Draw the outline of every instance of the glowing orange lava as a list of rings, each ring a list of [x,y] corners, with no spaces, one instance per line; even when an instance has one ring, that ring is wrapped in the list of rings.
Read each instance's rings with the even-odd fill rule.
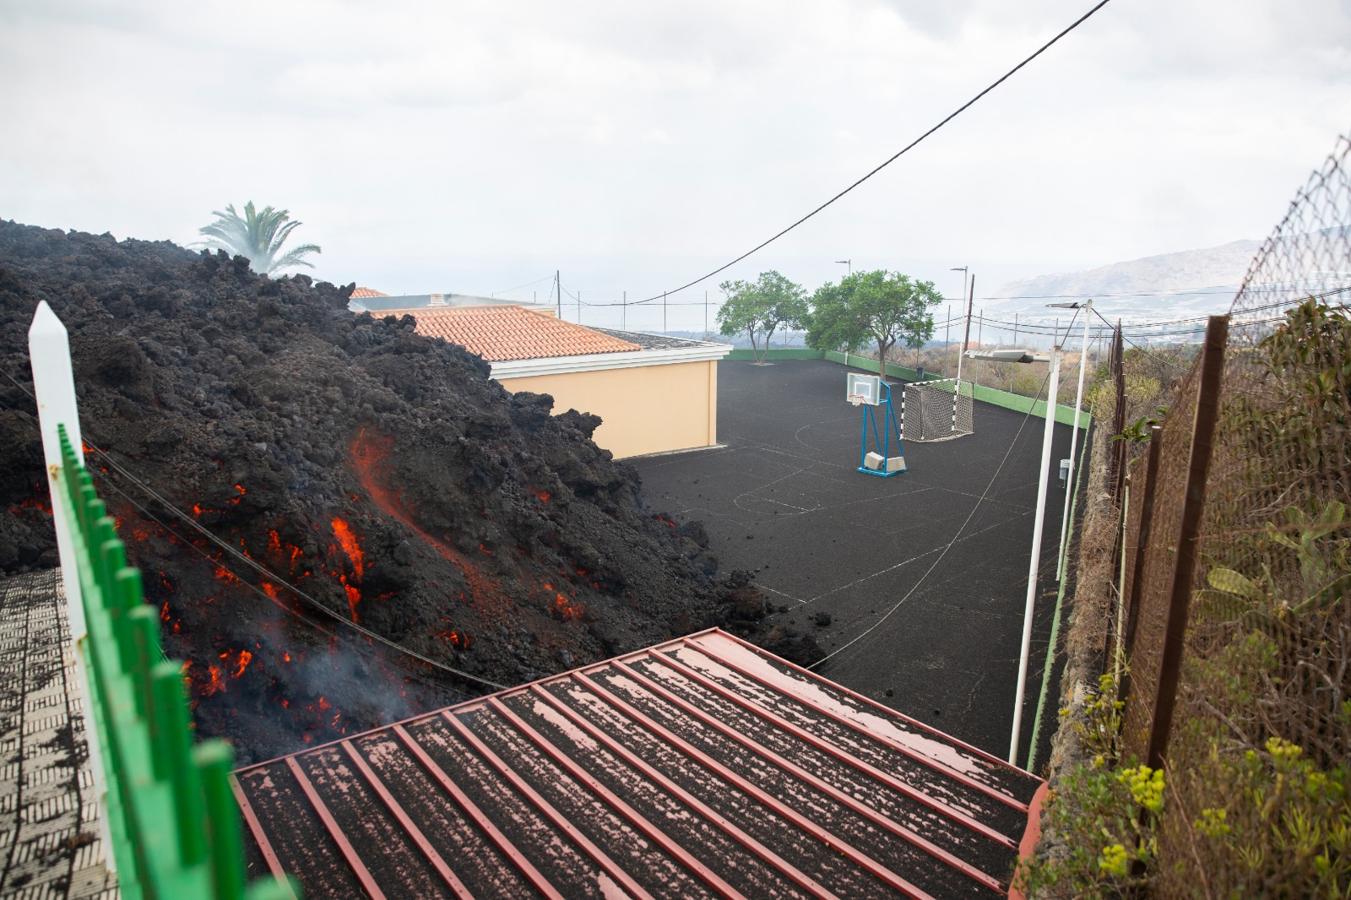
[[[549,491],[541,489],[535,491],[535,495],[539,502],[547,504],[551,499],[551,495]]]
[[[233,677],[237,679],[242,676],[253,658],[252,652],[247,650],[240,650],[236,670]]]
[[[555,613],[565,621],[573,621],[579,619],[584,613],[584,606],[579,602],[571,600],[561,593],[556,593],[553,601],[552,608]]]
[[[212,665],[208,667],[208,682],[203,688],[203,696],[211,696],[224,690],[225,688],[225,683],[222,677],[220,667],[216,665]]]
[[[356,536],[346,521],[339,517],[334,517],[331,523],[334,534],[343,550],[353,565],[353,569],[358,579],[362,578],[364,574],[364,555]]]
[[[475,605],[487,612],[494,612],[501,616],[509,615],[514,606],[496,579],[484,573],[459,550],[423,529],[414,519],[399,496],[383,484],[379,476],[392,447],[392,440],[364,429],[359,430],[349,446],[349,457],[356,475],[370,498],[381,510],[407,527],[443,558],[460,570],[468,584]]]

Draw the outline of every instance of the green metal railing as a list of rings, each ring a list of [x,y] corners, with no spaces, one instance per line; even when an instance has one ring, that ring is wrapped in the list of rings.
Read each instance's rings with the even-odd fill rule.
[[[299,894],[293,886],[269,877],[246,888],[241,823],[229,780],[235,755],[228,743],[217,739],[192,745],[189,710],[181,664],[163,659],[156,611],[144,602],[140,571],[127,565],[125,547],[70,442],[64,424],[59,426],[62,462],[59,480],[68,502],[67,522],[56,523],[71,535],[88,638],[82,648],[92,700],[90,738],[97,741],[107,787],[106,818],[123,898],[271,900]]]

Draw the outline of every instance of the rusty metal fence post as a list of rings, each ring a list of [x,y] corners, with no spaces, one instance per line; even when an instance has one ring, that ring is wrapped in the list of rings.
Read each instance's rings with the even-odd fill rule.
[[[1113,422],[1113,434],[1119,436],[1124,432],[1127,401],[1125,389],[1123,337],[1120,320],[1114,328],[1112,351],[1112,362],[1116,401]],[[1125,473],[1127,454],[1124,441],[1119,441],[1117,447],[1113,448],[1111,473],[1109,477],[1113,499],[1119,502],[1121,498]]]
[[[1148,450],[1144,462],[1144,476],[1141,491],[1140,507],[1136,541],[1127,580],[1123,583],[1122,602],[1125,607],[1125,624],[1119,640],[1126,658],[1130,658],[1138,623],[1140,597],[1143,581],[1142,575],[1146,557],[1145,553],[1150,534],[1162,441],[1162,426],[1152,424]],[[1118,687],[1118,699],[1124,699],[1128,694],[1130,682],[1129,667],[1123,671]],[[1129,536],[1124,533],[1129,527],[1123,516],[1121,541],[1125,542]]]
[[[1145,764],[1153,768],[1161,767],[1170,736],[1190,600],[1192,592],[1207,482],[1220,406],[1221,379],[1228,333],[1228,316],[1210,316],[1201,355],[1197,403],[1191,433],[1190,450],[1184,492],[1181,526],[1174,562],[1161,662]]]

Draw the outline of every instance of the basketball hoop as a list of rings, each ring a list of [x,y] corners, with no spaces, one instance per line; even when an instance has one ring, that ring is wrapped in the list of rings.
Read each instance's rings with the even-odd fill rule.
[[[852,372],[847,374],[846,399],[852,406],[867,405],[879,405],[881,401],[881,389],[879,376]]]

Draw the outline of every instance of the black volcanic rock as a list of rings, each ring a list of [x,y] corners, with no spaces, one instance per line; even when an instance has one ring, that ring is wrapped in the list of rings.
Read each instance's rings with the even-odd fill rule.
[[[346,305],[351,290],[297,276],[273,279],[253,274],[243,260],[154,243],[0,223],[0,365],[28,388],[27,329],[38,301],[46,299],[70,331],[84,435],[113,461],[91,452],[87,461],[162,617],[168,652],[188,660],[200,732],[234,737],[245,760],[332,738],[486,689],[395,653],[343,623],[352,621],[418,653],[494,682],[511,684],[720,622],[752,633],[762,604],[744,578],[729,586],[717,580],[701,527],[682,527],[644,507],[637,473],[591,442],[599,418],[574,411],[552,417],[549,396],[509,393],[488,378],[488,364],[461,348],[414,334],[412,320],[352,315]],[[0,570],[56,564],[32,400],[5,379],[0,382]],[[115,461],[174,507],[271,573],[263,576],[200,535],[116,469]]]

